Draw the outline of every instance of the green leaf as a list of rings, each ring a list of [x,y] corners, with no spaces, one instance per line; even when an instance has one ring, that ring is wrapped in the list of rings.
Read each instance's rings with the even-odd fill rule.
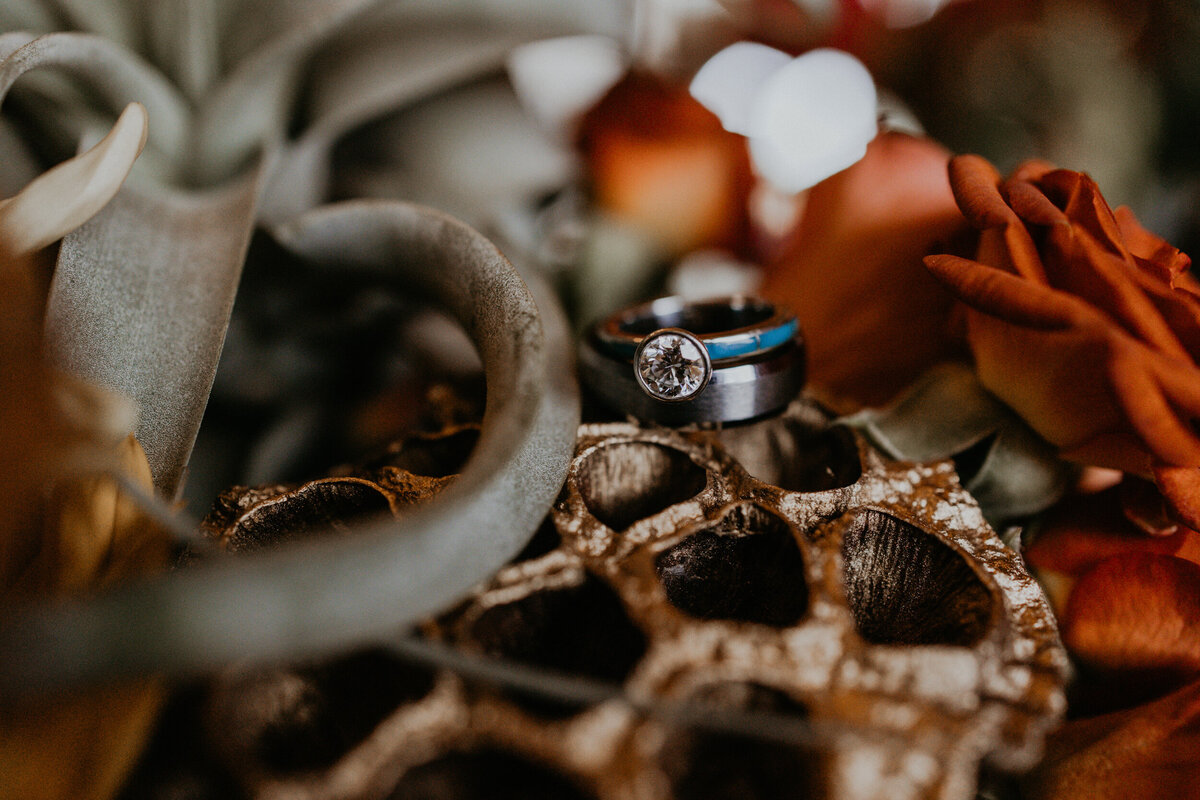
[[[999,531],[1008,523],[1038,512],[1052,505],[1063,494],[1074,475],[1074,468],[1057,457],[1057,450],[1037,435],[1017,414],[983,388],[971,368],[963,364],[945,364],[928,371],[888,408],[866,410],[842,419],[843,423],[858,429],[879,449],[892,458],[917,461],[956,459],[963,485],[975,496],[989,522]]]

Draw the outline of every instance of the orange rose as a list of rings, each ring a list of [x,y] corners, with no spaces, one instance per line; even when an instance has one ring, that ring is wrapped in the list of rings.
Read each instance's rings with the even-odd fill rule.
[[[949,153],[935,142],[897,133],[883,133],[870,143],[863,159],[808,191],[802,219],[766,270],[763,294],[794,309],[807,339],[810,383],[843,411],[859,405],[882,405],[934,364],[962,353],[962,342],[948,332],[954,299],[922,266],[923,255],[944,251],[946,243],[966,229],[945,176]]]
[[[1200,301],[1186,272],[1190,258],[1142,228],[1128,209],[1111,210],[1088,175],[1029,161],[1006,180],[983,158],[962,155],[950,161],[950,181],[961,213],[981,231],[974,261],[944,254],[925,259],[926,266],[967,305],[967,335],[981,381],[1072,460],[1148,475],[1153,464],[1200,467],[1200,440],[1191,424],[1200,414]]]

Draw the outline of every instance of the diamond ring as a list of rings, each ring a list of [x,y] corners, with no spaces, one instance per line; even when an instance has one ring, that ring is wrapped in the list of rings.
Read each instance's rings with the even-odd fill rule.
[[[584,380],[602,402],[640,418],[673,424],[743,421],[783,408],[799,391],[803,383],[804,362],[802,341],[795,316],[759,298],[737,296],[691,303],[677,297],[666,297],[613,314],[595,325],[580,349]]]

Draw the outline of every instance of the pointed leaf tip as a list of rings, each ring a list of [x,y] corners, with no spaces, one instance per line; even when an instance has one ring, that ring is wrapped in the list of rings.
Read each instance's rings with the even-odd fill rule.
[[[89,150],[56,166],[39,176],[15,196],[0,204],[0,251],[10,257],[22,256],[44,248],[86,222],[108,203],[121,187],[146,143],[149,117],[144,106],[135,102],[126,107],[107,135]]]

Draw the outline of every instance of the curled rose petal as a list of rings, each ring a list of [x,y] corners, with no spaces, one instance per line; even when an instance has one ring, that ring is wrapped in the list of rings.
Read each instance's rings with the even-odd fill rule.
[[[1191,422],[1200,418],[1200,303],[1185,272],[1188,257],[1143,229],[1127,210],[1113,213],[1089,176],[1030,161],[1004,181],[989,163],[976,156],[956,157],[948,172],[962,214],[980,231],[974,260],[942,255],[926,259],[926,267],[967,305],[968,340],[982,383],[1025,418],[1042,436],[1059,447],[1067,458],[1147,475],[1153,461],[1180,466],[1200,466],[1200,440]]]
[[[1065,644],[1082,663],[1105,670],[1144,671],[1166,680],[1200,676],[1200,569],[1200,565],[1177,557],[1152,553],[1127,553],[1101,562],[1081,577],[1075,585],[1060,623]]]
[[[1173,693],[1137,708],[1071,722],[1049,737],[1044,759],[1022,782],[1023,796],[1036,800],[1152,800],[1193,797],[1200,780],[1200,680]]]

